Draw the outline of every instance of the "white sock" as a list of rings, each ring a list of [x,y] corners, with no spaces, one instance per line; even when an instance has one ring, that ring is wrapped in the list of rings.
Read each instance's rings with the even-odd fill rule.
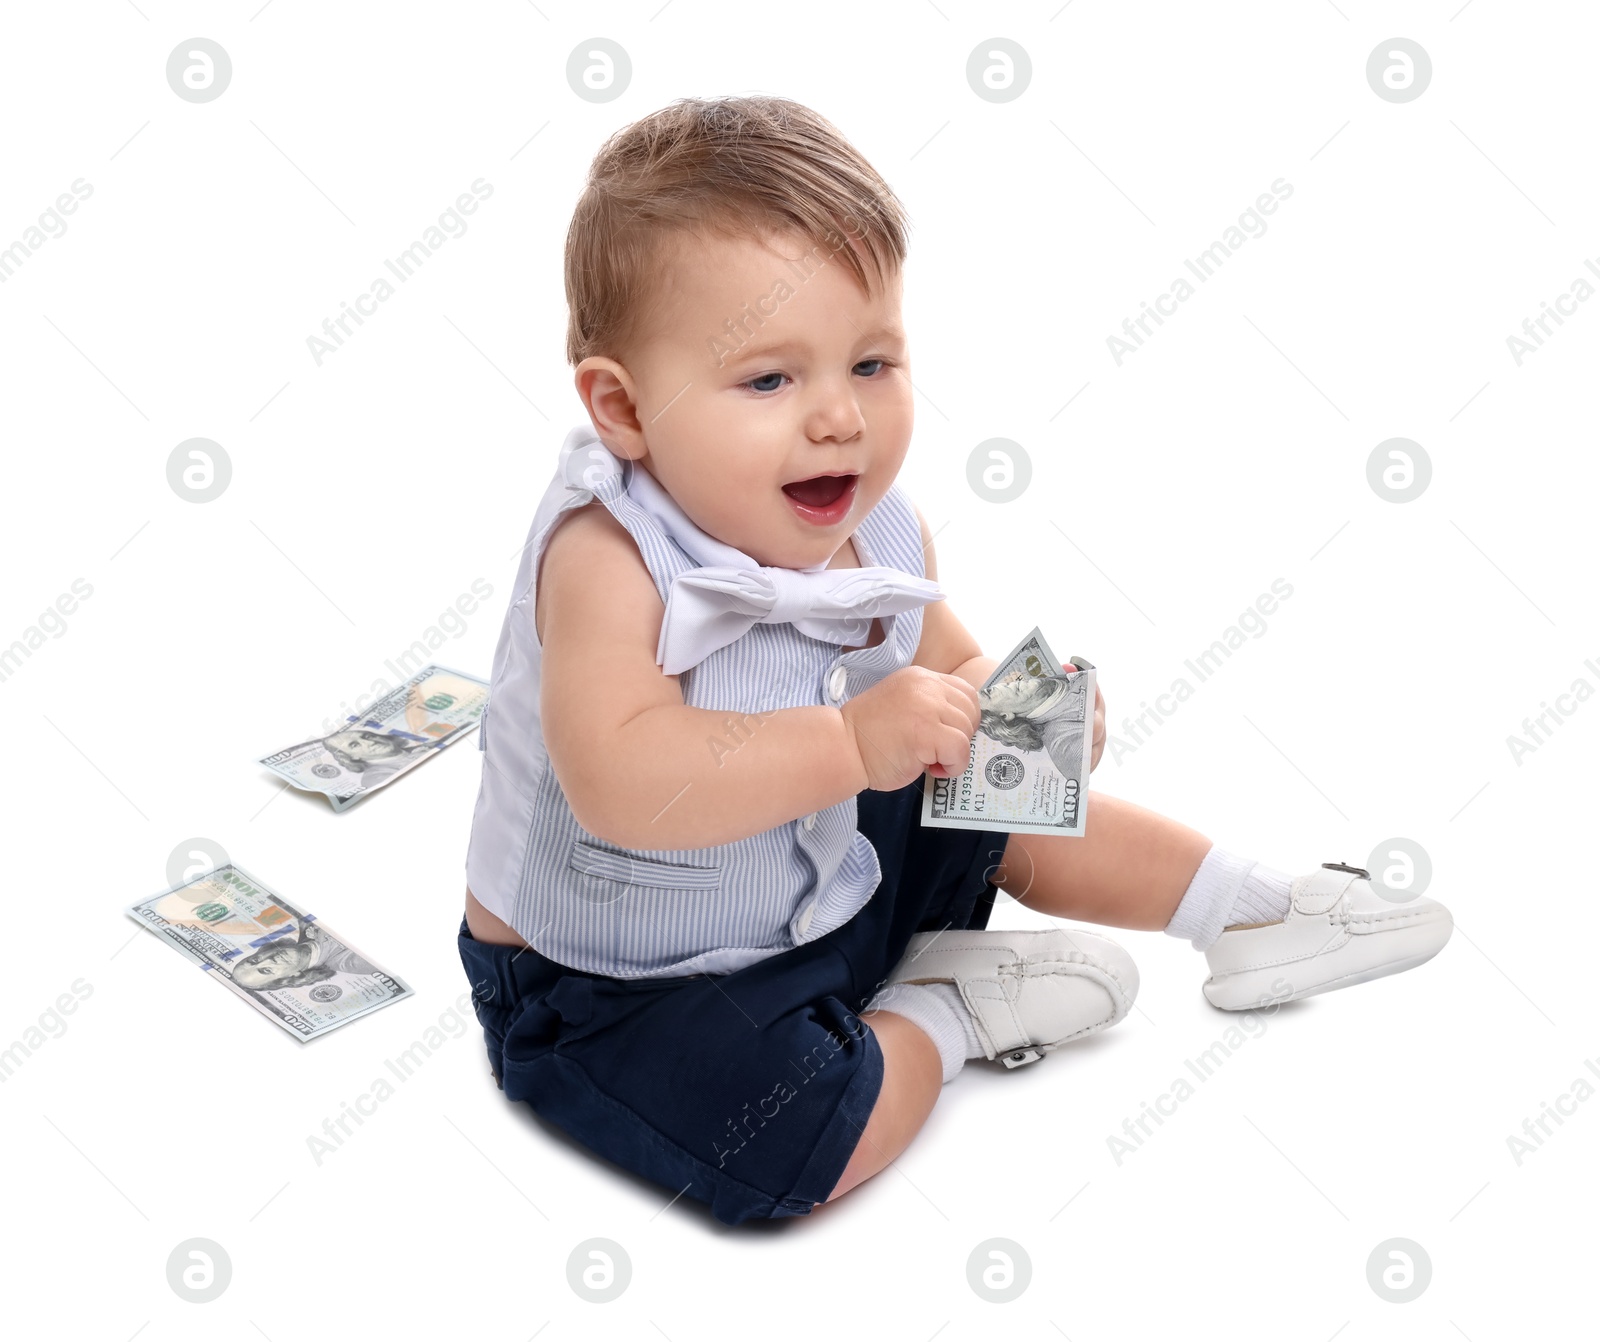
[[[967,1058],[986,1056],[973,1024],[967,1007],[955,985],[946,981],[924,984],[898,983],[881,990],[864,1010],[889,1010],[910,1019],[932,1038],[938,1050],[942,1066],[942,1081],[947,1084],[961,1069]]]
[[[1289,911],[1292,877],[1272,868],[1213,846],[1206,854],[1164,931],[1172,935],[1190,938],[1194,949],[1204,950],[1216,941],[1225,927],[1245,923],[1280,921]]]

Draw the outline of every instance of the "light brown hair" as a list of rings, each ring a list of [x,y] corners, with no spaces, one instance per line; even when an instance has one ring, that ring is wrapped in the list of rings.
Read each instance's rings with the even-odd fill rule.
[[[841,257],[865,292],[870,285],[862,250],[880,282],[905,260],[908,221],[901,202],[863,156],[821,115],[798,103],[774,96],[682,99],[615,132],[598,151],[570,223],[565,247],[565,284],[569,313],[565,353],[573,366],[594,354],[620,358],[650,305],[664,248],[687,233],[756,238],[771,230],[799,233]]]

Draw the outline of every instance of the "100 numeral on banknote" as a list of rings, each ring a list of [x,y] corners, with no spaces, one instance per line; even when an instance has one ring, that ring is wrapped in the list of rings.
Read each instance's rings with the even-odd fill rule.
[[[126,909],[129,915],[298,1040],[308,1041],[412,994],[411,988],[239,867],[230,863]]]
[[[1078,670],[1065,670],[1036,627],[1001,661],[979,692],[981,718],[966,768],[959,776],[944,779],[925,773],[921,822],[924,826],[1081,836],[1085,830],[1095,696],[1095,667],[1081,658],[1072,659]]]

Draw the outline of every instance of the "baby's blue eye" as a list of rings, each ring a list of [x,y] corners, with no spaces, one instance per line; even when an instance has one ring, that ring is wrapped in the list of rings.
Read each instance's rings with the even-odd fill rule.
[[[779,391],[787,380],[787,375],[780,372],[769,372],[747,380],[743,385],[754,392],[768,394]],[[873,377],[887,365],[886,359],[870,359],[857,362],[852,371],[864,377]]]

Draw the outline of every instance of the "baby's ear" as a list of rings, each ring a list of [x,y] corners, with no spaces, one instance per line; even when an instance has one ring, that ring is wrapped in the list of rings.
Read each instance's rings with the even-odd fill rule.
[[[616,360],[600,356],[592,356],[580,362],[574,372],[575,387],[587,410],[596,435],[613,455],[635,461],[644,455],[645,446],[634,381],[624,366]]]

